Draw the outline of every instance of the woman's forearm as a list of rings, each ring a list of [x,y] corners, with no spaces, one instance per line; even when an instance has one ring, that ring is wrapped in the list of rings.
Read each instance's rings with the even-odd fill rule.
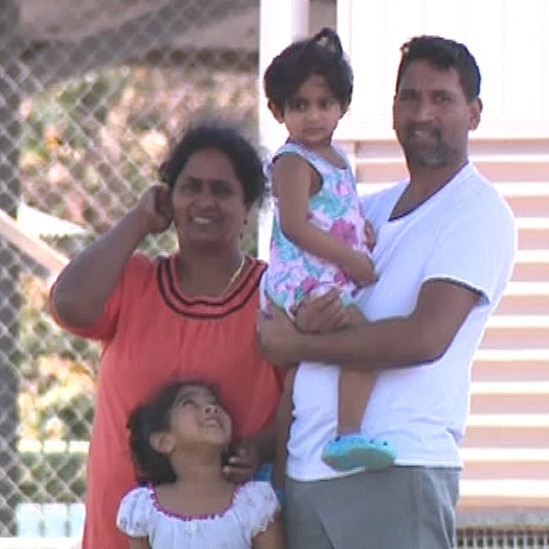
[[[75,326],[86,326],[97,320],[101,314],[106,301],[113,291],[127,261],[148,231],[145,220],[135,208],[125,215],[119,223],[100,237],[81,252],[64,268],[55,284],[52,297],[53,308],[60,319]]]

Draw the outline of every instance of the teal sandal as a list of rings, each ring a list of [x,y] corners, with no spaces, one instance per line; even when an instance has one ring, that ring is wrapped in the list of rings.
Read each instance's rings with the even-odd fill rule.
[[[391,466],[394,462],[396,458],[396,453],[393,447],[385,441],[381,442],[366,438],[358,432],[350,434],[339,436],[327,443],[324,448],[321,457],[326,464],[338,471],[346,471],[358,468],[362,468],[368,470],[380,470]]]

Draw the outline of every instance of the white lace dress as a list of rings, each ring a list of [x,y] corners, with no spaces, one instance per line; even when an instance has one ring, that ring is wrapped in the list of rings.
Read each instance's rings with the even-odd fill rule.
[[[251,549],[252,539],[261,532],[265,531],[279,510],[278,500],[270,484],[266,482],[252,481],[237,488],[233,497],[230,507],[220,514],[201,516],[180,516],[163,509],[159,504],[154,487],[137,487],[128,492],[122,500],[118,511],[117,525],[120,530],[130,537],[147,537],[152,549],[170,549],[174,548],[199,549]]]

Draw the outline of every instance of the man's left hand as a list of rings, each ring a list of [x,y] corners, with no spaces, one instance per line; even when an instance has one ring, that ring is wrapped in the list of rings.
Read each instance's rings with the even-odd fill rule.
[[[259,343],[263,356],[273,364],[281,366],[294,363],[295,359],[292,355],[293,342],[295,342],[299,334],[294,324],[285,313],[279,309],[271,302],[268,313],[259,311],[256,324]]]

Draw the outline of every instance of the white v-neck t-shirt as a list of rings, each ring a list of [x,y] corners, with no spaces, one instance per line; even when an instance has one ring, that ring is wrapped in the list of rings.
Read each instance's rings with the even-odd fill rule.
[[[463,435],[469,408],[471,365],[489,316],[496,306],[511,275],[516,247],[516,228],[511,210],[495,188],[468,162],[453,179],[426,201],[404,216],[389,222],[390,214],[409,181],[405,181],[363,199],[365,214],[376,230],[377,240],[373,254],[379,281],[359,293],[357,303],[370,321],[409,315],[413,310],[422,284],[429,280],[443,279],[466,286],[480,293],[481,299],[464,322],[445,354],[434,362],[402,368],[380,371],[362,422],[362,431],[366,436],[390,442],[397,450],[396,465],[443,467],[461,467],[458,445]],[[320,456],[325,443],[336,435],[339,367],[331,365],[304,362],[299,367],[294,386],[294,417],[288,447],[287,473],[292,479],[304,481],[342,476],[323,463]]]

